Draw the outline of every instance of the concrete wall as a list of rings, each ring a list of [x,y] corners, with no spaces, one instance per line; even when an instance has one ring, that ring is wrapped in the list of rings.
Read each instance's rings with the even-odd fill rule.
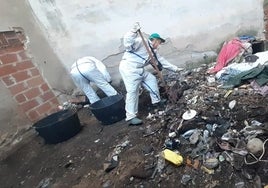
[[[239,34],[252,34],[263,38],[263,0],[226,0],[221,2],[210,0],[203,0],[199,1],[193,0],[184,1],[168,0],[164,1],[140,0],[133,1],[119,0],[99,0],[89,1],[79,0],[75,1],[49,0],[12,0],[14,1],[3,0],[0,9],[1,23],[0,30],[5,30],[15,27],[22,27],[29,38],[28,46],[32,53],[33,61],[37,63],[42,73],[60,97],[61,102],[65,100],[64,95],[59,95],[62,93],[71,93],[74,86],[68,74],[68,70],[72,63],[79,57],[86,55],[92,55],[102,60],[104,60],[116,83],[120,78],[117,66],[121,58],[123,50],[121,40],[125,32],[131,28],[134,22],[139,21],[142,27],[142,31],[148,34],[155,32],[160,33],[163,37],[168,38],[168,43],[161,47],[161,53],[169,60],[173,63],[181,66],[197,57],[202,58],[204,52],[214,55],[211,51],[216,50],[223,41]]]
[[[17,128],[25,125],[30,124],[29,120],[27,119],[25,114],[23,112],[19,111],[18,110],[18,104],[9,96],[11,95],[9,90],[5,88],[5,87],[1,81],[0,83],[1,92],[0,99],[0,104],[1,102],[0,111],[0,135],[1,139],[0,140],[0,144],[9,136],[8,133],[12,130],[14,134],[19,129]]]
[[[263,37],[263,0],[227,0],[223,1],[205,0],[196,1],[196,0],[181,1],[173,0],[160,1],[144,0],[128,1],[124,0],[108,1],[102,0],[86,1],[82,0],[72,1],[50,0],[28,0],[36,17],[42,26],[45,34],[56,53],[67,68],[70,66],[76,58],[86,55],[93,55],[100,59],[107,59],[107,65],[111,68],[119,63],[120,57],[109,60],[110,55],[115,55],[122,51],[121,44],[121,39],[125,32],[132,26],[134,22],[139,21],[142,27],[142,31],[148,34],[154,32],[158,32],[166,38],[170,38],[170,42],[166,47],[171,51],[164,53],[169,55],[173,52],[172,63],[179,64],[185,63],[179,56],[181,51],[209,51],[219,47],[223,41],[239,34],[251,34],[259,37]]]

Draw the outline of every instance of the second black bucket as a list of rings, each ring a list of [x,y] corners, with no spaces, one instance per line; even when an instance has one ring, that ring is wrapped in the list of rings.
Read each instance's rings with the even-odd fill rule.
[[[63,141],[67,140],[77,134],[81,129],[80,121],[77,113],[71,110],[63,110],[50,115],[42,119],[34,124],[33,126],[35,129],[39,134],[44,139],[47,144],[56,144]]]
[[[95,117],[104,125],[109,125],[114,123],[120,121],[125,118],[125,106],[124,97],[121,95],[116,95],[112,96],[106,97],[90,105],[90,108]]]

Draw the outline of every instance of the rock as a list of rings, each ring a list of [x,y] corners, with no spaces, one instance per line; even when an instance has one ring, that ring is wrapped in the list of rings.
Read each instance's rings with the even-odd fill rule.
[[[118,166],[119,162],[119,157],[116,155],[112,157],[110,161],[104,163],[103,167],[104,165],[104,168],[105,172],[109,172]]]
[[[191,144],[195,144],[199,141],[199,137],[201,133],[199,130],[197,130],[190,136],[189,140]]]
[[[217,167],[219,164],[219,160],[216,158],[210,158],[206,160],[203,165],[207,168],[209,169],[213,169]]]
[[[219,161],[221,162],[225,161],[225,158],[221,155],[219,155]]]
[[[228,106],[231,110],[232,109],[234,108],[236,104],[236,100],[231,100],[233,101],[230,101]]]
[[[185,174],[185,175],[182,176],[181,182],[183,185],[187,185],[190,180],[192,179],[190,175]]]
[[[263,148],[263,141],[261,139],[257,138],[253,138],[249,140],[247,144],[247,147],[248,151],[254,154],[258,154],[262,152]]]

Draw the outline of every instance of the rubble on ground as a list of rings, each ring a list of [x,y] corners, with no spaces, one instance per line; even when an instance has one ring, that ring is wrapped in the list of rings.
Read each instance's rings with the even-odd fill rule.
[[[162,185],[170,180],[179,179],[182,185],[190,187],[218,187],[223,184],[232,187],[262,187],[267,184],[268,158],[267,144],[268,138],[268,113],[267,98],[254,91],[247,82],[239,87],[231,89],[222,89],[218,87],[220,85],[214,75],[207,75],[208,65],[204,64],[198,68],[191,70],[183,71],[180,75],[170,73],[164,78],[169,85],[169,90],[162,89],[162,95],[170,99],[165,107],[161,109],[154,109],[149,106],[142,110],[142,114],[145,118],[143,140],[145,148],[150,142],[151,153],[146,152],[143,163],[139,168],[139,177],[136,172],[130,174],[128,185],[135,185],[146,186],[153,182],[153,185]],[[172,151],[183,157],[183,164],[175,165],[166,160],[158,162],[165,149]],[[183,120],[183,115],[191,111],[197,112],[187,120]],[[117,172],[127,168],[128,165],[121,164]],[[215,177],[221,177],[220,180]]]
[[[140,92],[139,116],[144,120],[143,126],[129,127],[124,120],[113,125],[103,126],[97,122],[93,115],[89,113],[89,108],[81,108],[88,103],[84,98],[67,102],[59,108],[66,109],[78,110],[79,116],[84,128],[77,136],[64,143],[51,146],[44,145],[35,140],[5,160],[0,164],[2,175],[0,179],[4,187],[96,187],[203,187],[207,188],[222,187],[232,187],[236,188],[251,187],[257,188],[262,187],[267,187],[268,183],[267,175],[268,169],[268,101],[266,88],[256,88],[251,79],[242,81],[234,87],[223,87],[223,79],[219,79],[218,74],[208,74],[208,70],[216,64],[202,64],[198,68],[185,70],[179,73],[163,72],[167,87],[161,87],[161,96],[168,99],[167,103],[163,106],[156,108],[150,105],[149,93]],[[250,61],[262,59],[246,56]],[[117,91],[123,92],[121,86]],[[227,70],[227,66],[221,70]],[[254,62],[250,62],[251,67]]]

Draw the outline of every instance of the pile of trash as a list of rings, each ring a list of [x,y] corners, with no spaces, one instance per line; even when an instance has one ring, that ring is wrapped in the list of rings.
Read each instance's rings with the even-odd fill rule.
[[[174,179],[180,179],[180,184],[176,183],[176,185],[214,187],[221,185],[225,185],[238,188],[243,187],[266,187],[268,183],[267,177],[268,167],[268,102],[266,89],[268,81],[268,77],[265,76],[268,59],[268,50],[254,55],[238,53],[241,62],[230,62],[237,57],[227,58],[229,62],[220,68],[215,69],[215,63],[210,65],[206,64],[202,64],[197,69],[183,71],[180,75],[171,73],[165,74],[165,79],[168,84],[168,91],[163,89],[161,94],[169,99],[167,104],[161,109],[154,109],[149,107],[149,112],[146,116],[145,126],[143,135],[144,143],[151,143],[144,155],[147,157],[143,166],[143,171],[148,171],[145,176],[141,176],[141,173],[131,173],[130,184],[136,179],[149,179],[149,185],[159,185],[159,182],[169,182],[174,175]],[[230,85],[229,79],[239,79],[236,84]],[[262,83],[258,88],[253,86],[252,82],[258,83]],[[254,74],[251,71],[257,67],[261,69]],[[139,185],[146,186],[148,182],[140,182]],[[171,171],[179,172],[177,175]],[[264,76],[259,77],[262,72]],[[244,72],[249,70],[249,74]],[[237,65],[236,69],[233,68]]]
[[[160,138],[163,145],[160,155],[167,161],[171,162],[176,166],[185,165],[198,171],[202,171],[211,175],[224,170],[226,164],[232,167],[232,173],[239,174],[239,180],[236,180],[235,187],[243,187],[255,185],[263,186],[268,184],[266,174],[268,170],[268,108],[267,104],[268,100],[256,90],[251,87],[249,83],[245,83],[239,87],[227,89],[220,87],[221,83],[214,75],[206,74],[209,68],[208,65],[202,65],[198,68],[190,71],[185,71],[176,79],[176,75],[168,75],[168,79],[177,81],[172,83],[172,81],[168,82],[173,84],[169,90],[170,103],[168,103],[164,109],[159,109],[149,113],[147,117],[146,127],[152,130],[152,126],[161,123],[161,132],[158,126],[157,131],[151,131],[151,134],[147,132],[145,136],[154,136]],[[194,179],[197,178],[189,172],[181,177],[181,183],[185,185],[195,185]],[[268,53],[266,55],[268,61]]]

